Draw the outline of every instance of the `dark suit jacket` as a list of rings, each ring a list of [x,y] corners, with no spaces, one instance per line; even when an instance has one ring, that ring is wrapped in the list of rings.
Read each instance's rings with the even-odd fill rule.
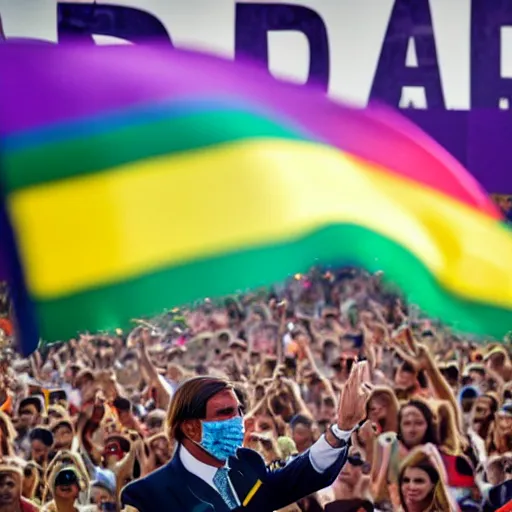
[[[256,512],[273,512],[332,484],[346,461],[347,449],[342,449],[336,462],[326,472],[319,474],[312,466],[307,452],[295,458],[285,467],[276,471],[268,471],[263,460],[257,452],[243,448],[238,450],[237,456],[229,459],[229,477],[242,505],[235,511]],[[139,512],[230,512],[219,494],[208,484],[184,468],[179,456],[179,449],[169,464],[142,479],[133,482],[123,489],[121,499],[123,506],[129,505],[136,508]]]

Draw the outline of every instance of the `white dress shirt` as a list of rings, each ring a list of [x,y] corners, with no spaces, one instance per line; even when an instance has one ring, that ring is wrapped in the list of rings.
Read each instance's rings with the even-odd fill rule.
[[[181,462],[186,470],[198,477],[215,489],[216,489],[213,480],[217,471],[216,467],[204,463],[195,458],[183,445],[179,445],[179,455]]]
[[[195,458],[184,446],[180,445],[179,450],[179,456],[182,463],[186,470],[190,472],[205,482],[218,492],[218,490],[214,483],[214,477],[218,469],[218,468],[204,463]],[[239,506],[241,504],[237,494],[228,478],[232,493]]]
[[[331,466],[335,463],[341,452],[344,448],[335,448],[331,447],[323,434],[311,447],[308,453],[310,462],[314,469],[319,473],[323,473]],[[342,431],[338,437],[348,443],[352,434],[352,431]]]

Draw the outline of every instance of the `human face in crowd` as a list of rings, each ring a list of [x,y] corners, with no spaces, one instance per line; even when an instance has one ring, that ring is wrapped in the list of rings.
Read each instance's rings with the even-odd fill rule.
[[[275,423],[272,417],[268,415],[261,415],[256,418],[254,429],[256,433],[272,433],[277,438],[277,431]]]
[[[395,387],[402,389],[408,389],[414,387],[416,384],[416,374],[404,369],[400,366],[397,370],[395,376]]]
[[[74,436],[72,430],[67,425],[63,425],[55,429],[53,433],[54,437],[54,446],[56,450],[71,450],[72,445]]]
[[[17,476],[10,473],[0,473],[0,509],[14,506],[20,498],[21,494],[20,480]]]
[[[434,488],[434,484],[431,480],[427,472],[419,468],[407,467],[404,472],[401,483],[401,488],[402,494],[406,503],[411,509],[420,510],[420,509],[416,508],[419,504],[426,503],[428,506],[429,498]],[[426,508],[420,508],[422,510],[426,510]]]
[[[363,471],[363,466],[365,463],[364,456],[361,450],[357,447],[351,446],[349,450],[347,462],[343,467],[338,477],[338,480],[351,487],[355,487],[361,480],[364,476]]]
[[[294,296],[285,286],[272,297],[248,297],[240,301],[241,314],[235,325],[226,311],[201,312],[204,322],[195,324],[184,310],[179,343],[186,341],[186,349],[177,358],[173,345],[177,340],[170,326],[160,344],[152,337],[143,340],[142,330],[136,343],[125,343],[125,338],[105,337],[102,361],[96,356],[99,351],[86,336],[38,358],[37,376],[30,363],[24,371],[32,380],[52,378],[56,390],[65,387],[69,401],[49,410],[47,425],[54,435],[54,446],[49,449],[39,440],[29,441],[28,432],[44,422],[31,401],[18,413],[7,413],[19,427],[19,436],[0,429],[0,442],[8,433],[7,450],[43,465],[33,470],[41,477],[40,487],[50,487],[45,471],[55,450],[72,449],[74,429],[63,425],[55,429],[56,419],[70,419],[78,430],[81,419],[92,411],[92,430],[83,438],[92,440],[90,456],[94,456],[97,447],[103,458],[95,463],[107,468],[122,467],[127,460],[124,443],[113,434],[129,435],[136,429],[142,439],[131,439],[132,449],[143,475],[164,465],[171,459],[175,441],[168,441],[165,410],[169,403],[169,394],[176,393],[176,385],[196,375],[224,375],[235,380],[240,396],[229,390],[222,391],[208,400],[204,417],[178,421],[177,427],[182,443],[193,456],[208,464],[224,463],[200,447],[204,422],[228,420],[240,414],[239,400],[243,400],[247,416],[245,426],[245,444],[266,457],[263,441],[250,442],[260,437],[275,442],[280,434],[290,437],[272,444],[272,463],[286,463],[275,459],[308,450],[315,441],[318,434],[336,421],[338,395],[353,363],[363,354],[375,364],[371,373],[373,387],[367,407],[368,424],[378,425],[377,432],[398,432],[398,452],[400,456],[438,437],[429,422],[429,410],[423,414],[421,400],[409,402],[398,414],[398,397],[409,399],[417,396],[434,399],[430,389],[418,386],[424,376],[431,380],[430,367],[422,356],[410,361],[389,339],[392,329],[407,321],[418,348],[428,351],[441,370],[447,367],[445,355],[458,350],[463,376],[456,382],[446,370],[441,376],[451,384],[477,384],[481,396],[490,378],[489,368],[509,370],[509,347],[504,345],[504,362],[488,356],[487,348],[482,346],[480,366],[476,365],[470,346],[465,348],[460,337],[451,337],[449,331],[433,322],[427,327],[443,338],[443,345],[425,338],[423,320],[408,319],[406,306],[395,306],[396,298],[382,296],[377,286],[367,284],[368,275],[355,272],[343,283],[330,283],[319,303],[328,303],[338,317],[327,316],[323,322],[316,322],[317,312],[310,318],[304,318],[303,311],[322,311],[313,298],[306,304],[300,288]],[[492,434],[501,433],[512,436],[512,418],[493,413],[494,402],[485,396],[463,400],[457,415],[482,434],[489,451],[488,458],[506,452],[507,443],[498,446]],[[349,458],[333,487],[352,494],[342,499],[357,498],[362,483],[370,483],[371,442],[374,447],[384,439],[360,429],[349,451]],[[399,487],[406,499],[406,512],[425,510],[424,503],[430,503],[433,485],[425,471],[412,467],[404,471]],[[469,447],[467,455],[476,468],[480,461],[486,469],[489,483],[494,485],[512,477],[512,463],[500,462],[499,472],[481,461],[489,460]],[[274,356],[281,316],[297,344],[296,350],[288,350],[282,363]],[[144,343],[156,374],[164,376],[170,387],[163,390],[150,381],[148,372],[142,370],[141,354]],[[58,498],[61,503],[70,503],[79,493],[79,486],[68,480],[67,485],[48,493],[48,500]],[[95,485],[89,489],[92,504],[113,506],[116,498],[105,488]],[[41,383],[29,390],[20,378],[20,390],[12,390],[15,410],[21,399],[41,391]],[[129,399],[133,408],[119,406],[111,415],[112,399],[117,396]],[[440,417],[439,431],[448,439],[450,413]],[[347,299],[358,303],[349,316],[340,307]],[[361,320],[367,330],[362,348],[356,343],[362,326],[357,319]],[[235,378],[234,353],[238,356],[243,378]],[[129,471],[117,482],[121,485],[139,476]],[[439,434],[439,449],[450,449],[449,442]],[[6,400],[0,371],[0,406]],[[398,475],[394,457],[390,469],[394,481]],[[247,349],[231,344],[239,338],[246,342]],[[280,300],[287,300],[286,314],[277,306]],[[315,364],[308,360],[303,344],[309,348]],[[313,425],[298,419],[314,417]],[[107,384],[107,375],[115,375],[111,386]],[[290,422],[295,415],[299,421],[291,428]],[[273,329],[267,329],[267,323],[277,328],[274,340]],[[78,389],[69,393],[66,382]],[[33,496],[23,485],[24,497]],[[56,354],[63,365],[52,363]],[[265,314],[253,313],[260,306]],[[42,497],[37,485],[37,499]]]
[[[472,425],[474,429],[478,432],[481,427],[486,423],[490,421],[492,417],[492,403],[490,398],[483,396],[476,399],[473,407],[472,416]]]
[[[378,396],[373,398],[369,401],[368,408],[368,419],[373,423],[380,425],[386,420],[388,412],[388,401],[384,397]]]
[[[413,406],[407,406],[403,409],[401,417],[400,430],[403,443],[410,449],[420,445],[423,443],[428,426],[427,422],[420,410]]]
[[[55,491],[55,495],[56,499],[61,499],[59,500],[73,502],[78,498],[80,491],[79,485],[76,483],[68,485],[60,485],[56,486]]]
[[[469,376],[473,385],[477,386],[481,386],[483,383],[485,378],[485,374],[483,372],[476,370],[472,370],[468,372]]]
[[[152,419],[152,421],[146,423],[148,437],[152,437],[152,436],[157,434],[162,431],[163,427],[163,420],[159,419]]]
[[[111,503],[116,501],[115,496],[111,494],[108,490],[101,486],[94,485],[91,489],[90,503],[95,505],[99,508],[102,504],[107,503]]]
[[[39,423],[40,417],[36,409],[33,405],[25,405],[19,412],[19,426],[24,429],[29,429],[35,427]]]
[[[312,427],[308,425],[301,423],[297,423],[292,430],[292,438],[296,445],[298,452],[302,453],[311,447],[314,441],[314,433]]]
[[[110,468],[116,465],[123,457],[123,453],[120,444],[116,441],[111,441],[105,445],[103,457],[105,467]]]
[[[502,413],[501,412],[496,415],[496,423],[498,428],[501,435],[512,435],[512,416],[508,414]]]
[[[495,353],[489,357],[486,363],[486,366],[490,368],[492,370],[499,373],[502,371],[506,361],[505,355],[503,353],[497,352],[499,353]]]
[[[160,437],[156,439],[151,443],[150,448],[154,455],[156,460],[157,464],[162,465],[168,462],[171,458],[171,445],[169,441],[166,437]]]
[[[34,439],[31,444],[31,459],[41,465],[45,463],[48,457],[49,449],[43,442],[38,439]]]

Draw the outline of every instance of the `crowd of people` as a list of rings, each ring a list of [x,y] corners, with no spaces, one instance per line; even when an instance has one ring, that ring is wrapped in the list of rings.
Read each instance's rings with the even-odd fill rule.
[[[305,275],[296,275],[281,286],[234,296],[221,301],[205,299],[192,307],[172,310],[152,320],[136,320],[132,331],[79,336],[75,339],[42,348],[26,360],[11,349],[13,334],[4,293],[1,328],[0,413],[0,512],[122,511],[121,494],[126,485],[164,467],[172,458],[177,441],[169,427],[169,406],[181,384],[194,377],[207,375],[230,381],[242,411],[245,430],[243,445],[259,452],[270,470],[277,471],[307,451],[335,422],[340,396],[356,362],[365,360],[365,384],[368,395],[364,420],[351,436],[347,459],[332,485],[285,507],[285,511],[367,511],[440,512],[505,510],[512,497],[512,374],[510,340],[477,340],[453,331],[429,319],[385,283],[382,276],[348,268],[336,270],[316,269]]]

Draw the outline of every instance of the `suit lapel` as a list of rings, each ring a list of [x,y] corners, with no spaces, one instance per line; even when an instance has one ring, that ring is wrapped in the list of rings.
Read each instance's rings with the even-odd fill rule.
[[[243,507],[247,506],[254,498],[258,492],[262,489],[263,485],[264,475],[259,473],[255,466],[254,469],[248,461],[242,460],[238,457],[230,457],[228,462],[229,468],[229,477],[232,485]],[[243,452],[238,452],[242,455],[243,455]]]
[[[181,462],[178,448],[172,460],[167,466],[169,472],[168,485],[177,497],[184,512],[213,512],[231,512],[218,492],[200,478],[186,470]]]

